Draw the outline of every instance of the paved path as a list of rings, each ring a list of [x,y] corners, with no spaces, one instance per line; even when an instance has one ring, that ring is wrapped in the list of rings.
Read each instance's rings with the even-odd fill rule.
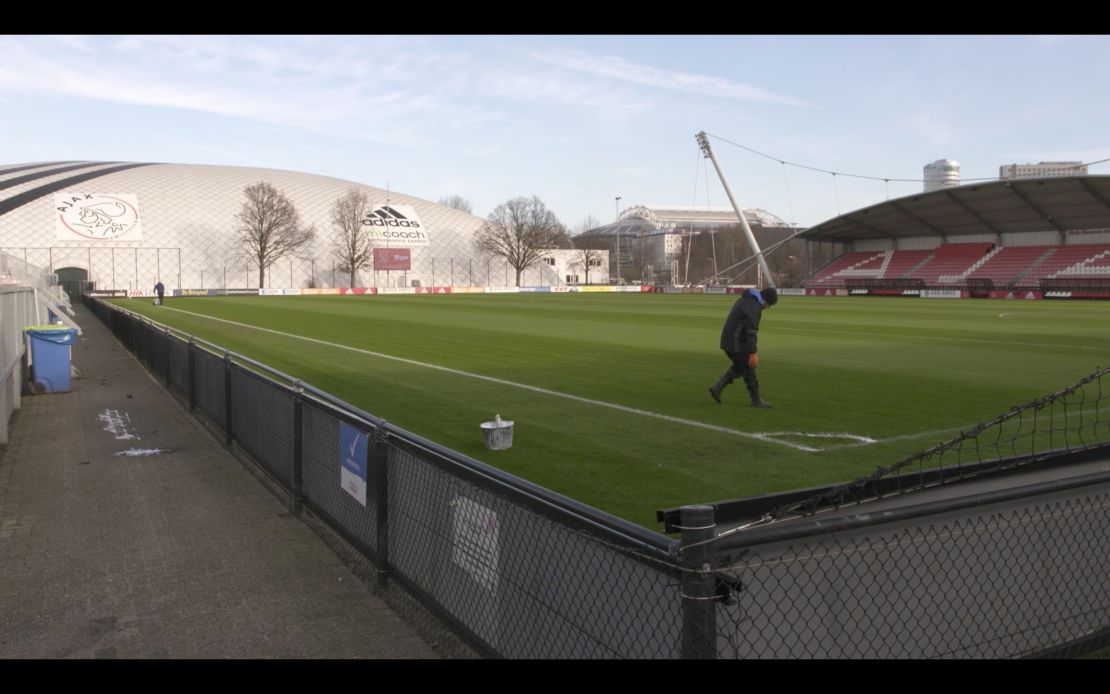
[[[414,630],[369,590],[306,525],[296,518],[163,389],[86,309],[76,306],[84,334],[71,353],[81,376],[73,381],[72,392],[24,397],[12,420],[10,443],[0,453],[0,658],[436,658],[437,654]],[[163,452],[128,456],[120,453],[156,449]]]

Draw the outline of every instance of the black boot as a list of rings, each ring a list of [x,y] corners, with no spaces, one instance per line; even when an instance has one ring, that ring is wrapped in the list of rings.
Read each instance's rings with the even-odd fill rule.
[[[726,372],[718,381],[717,383],[709,387],[709,393],[717,403],[721,404],[721,394],[725,387],[730,384],[733,380],[730,372]]]
[[[751,400],[751,407],[770,408],[773,406],[761,398],[760,391],[758,384],[748,384],[748,390]]]

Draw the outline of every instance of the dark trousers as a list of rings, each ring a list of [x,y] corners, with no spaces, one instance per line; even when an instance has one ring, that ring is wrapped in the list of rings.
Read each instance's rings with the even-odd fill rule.
[[[726,385],[738,378],[742,379],[750,392],[758,390],[758,382],[756,374],[756,369],[748,366],[748,363],[750,354],[745,352],[732,352],[725,350],[725,353],[732,363],[724,377]]]

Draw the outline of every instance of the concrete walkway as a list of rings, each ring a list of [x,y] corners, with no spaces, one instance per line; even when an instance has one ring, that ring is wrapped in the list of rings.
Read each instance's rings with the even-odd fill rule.
[[[85,333],[71,353],[80,374],[70,392],[24,397],[12,420],[10,443],[0,453],[0,658],[437,658],[437,653],[330,550],[145,371],[134,358],[89,311],[77,305],[78,321]]]

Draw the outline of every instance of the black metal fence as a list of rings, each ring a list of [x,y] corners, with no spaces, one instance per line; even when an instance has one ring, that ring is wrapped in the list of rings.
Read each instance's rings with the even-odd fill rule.
[[[182,337],[141,317],[87,297],[86,304],[171,390],[260,466],[269,477],[376,565],[381,581],[396,581],[482,655],[515,658],[681,658],[682,609],[675,541],[516,478],[394,426],[256,362],[195,338]],[[341,443],[357,445],[364,475],[343,476]],[[350,491],[351,477],[365,485],[364,500]]]
[[[1102,388],[1110,369],[1099,369],[1066,389],[1018,406],[943,443],[846,484],[699,507],[701,517],[688,521],[689,508],[660,511],[669,528],[686,527],[686,553],[696,545],[716,574],[706,586],[718,603],[704,624],[719,658],[942,658],[1071,657],[1110,646],[1110,474],[1104,461],[1110,458],[1110,390]],[[708,536],[690,536],[690,527],[714,527]]]
[[[141,317],[87,297],[89,307],[168,387],[243,451],[295,500],[376,565],[380,582],[397,582],[482,655],[517,658],[877,658],[1070,657],[1110,645],[1110,472],[1101,472],[935,501],[908,494],[886,499],[882,510],[861,506],[855,515],[786,518],[783,522],[741,529],[718,526],[712,506],[684,507],[679,521],[667,525],[684,533],[680,543],[613,517],[416,436],[256,362],[194,338],[182,337]],[[1094,382],[1094,376],[1034,407],[1054,418],[1064,399],[1080,399],[1086,436]],[[342,472],[353,449],[364,463],[362,476]],[[1041,427],[1030,437],[1058,448],[1060,442]],[[841,487],[822,502],[845,503]],[[1026,441],[1027,422],[1016,429],[1015,440]],[[787,508],[814,512],[815,505],[790,503]],[[1029,421],[1003,415],[998,426]],[[1099,418],[1093,430],[1101,435],[1108,424]],[[357,497],[359,479],[365,486],[365,499]],[[882,497],[869,479],[868,495]],[[927,494],[933,485],[925,484],[914,494]],[[812,493],[794,493],[809,502]]]

